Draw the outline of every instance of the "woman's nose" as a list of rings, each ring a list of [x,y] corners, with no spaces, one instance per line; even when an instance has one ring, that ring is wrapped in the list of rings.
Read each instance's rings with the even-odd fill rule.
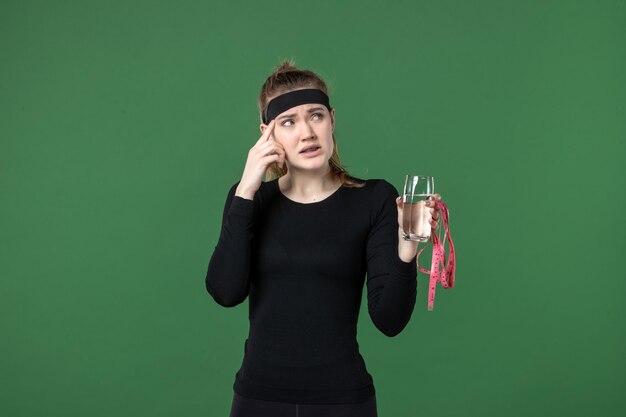
[[[306,122],[301,125],[304,126],[302,130],[302,136],[305,138],[310,138],[315,136],[315,133],[313,127],[307,122]]]

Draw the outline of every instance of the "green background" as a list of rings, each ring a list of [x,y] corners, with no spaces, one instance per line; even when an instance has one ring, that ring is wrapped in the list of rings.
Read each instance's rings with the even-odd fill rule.
[[[362,303],[358,341],[377,390],[379,416],[624,416],[626,375],[624,173],[626,121],[626,4],[622,1],[291,1],[287,2],[145,1],[1,1],[0,6],[0,412],[2,416],[227,416],[248,330],[247,301],[229,310],[217,305],[204,288],[205,270],[217,240],[226,192],[241,177],[248,150],[260,135],[256,99],[263,81],[284,58],[319,73],[328,83],[337,118],[336,135],[341,158],[352,174],[364,178],[385,178],[401,190],[404,173],[435,175],[436,189],[451,210],[451,228],[458,259],[455,289],[438,289],[434,312],[426,311],[427,276],[418,275],[418,300],[412,320],[401,334],[390,339],[375,329]]]

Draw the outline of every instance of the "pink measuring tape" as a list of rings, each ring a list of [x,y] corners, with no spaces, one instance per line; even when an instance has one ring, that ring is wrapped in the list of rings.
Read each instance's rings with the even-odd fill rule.
[[[426,246],[422,247],[417,254],[416,260],[419,270],[426,274],[430,274],[430,278],[428,298],[428,310],[432,311],[434,307],[435,289],[438,281],[445,288],[452,288],[454,285],[455,263],[455,252],[449,228],[449,212],[447,206],[442,201],[438,200],[434,202],[441,215],[444,227],[444,235],[441,241],[435,231],[431,226],[431,240],[433,244],[431,270],[426,270],[419,265],[419,256]],[[444,248],[446,237],[449,243],[449,255],[447,267]]]

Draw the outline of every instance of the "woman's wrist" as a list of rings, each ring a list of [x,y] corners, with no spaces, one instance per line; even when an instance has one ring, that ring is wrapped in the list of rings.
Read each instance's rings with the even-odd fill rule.
[[[399,247],[398,249],[398,253],[399,259],[403,262],[407,263],[412,262],[415,258],[416,254],[416,250],[410,251],[406,251]]]
[[[398,255],[401,260],[406,263],[413,261],[416,255],[418,244],[420,242],[409,240],[405,240],[402,236],[402,231],[399,227],[398,238]]]
[[[256,191],[251,191],[241,186],[241,183],[237,188],[234,195],[245,199],[252,200],[253,200],[255,192]]]

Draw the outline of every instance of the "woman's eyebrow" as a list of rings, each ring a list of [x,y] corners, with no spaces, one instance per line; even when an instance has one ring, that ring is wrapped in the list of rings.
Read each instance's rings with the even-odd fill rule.
[[[321,107],[315,107],[310,109],[309,110],[308,108],[307,113],[311,113],[315,111],[323,110],[325,108]],[[294,114],[281,115],[283,116],[278,117],[278,119],[286,118],[288,117],[292,117],[296,116],[296,113],[292,113]]]

